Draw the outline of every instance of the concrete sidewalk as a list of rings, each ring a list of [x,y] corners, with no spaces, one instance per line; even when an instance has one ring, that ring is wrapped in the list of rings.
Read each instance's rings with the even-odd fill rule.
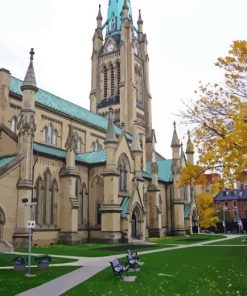
[[[110,266],[108,262],[117,257],[122,258],[127,255],[123,254],[121,255],[110,256],[102,257],[93,257],[95,258],[87,257],[73,257],[74,259],[78,259],[78,261],[59,265],[82,266],[81,268],[50,281],[35,288],[26,291],[17,295],[18,296],[58,296],[62,294],[83,282],[90,278],[99,272]],[[241,235],[227,235],[227,238],[201,242],[185,245],[179,245],[171,247],[160,249],[138,252],[139,255],[149,254],[153,253],[176,250],[178,249],[187,248],[198,247],[213,243],[235,238]],[[64,256],[56,255],[56,257],[66,257]],[[68,258],[72,257],[66,256]]]

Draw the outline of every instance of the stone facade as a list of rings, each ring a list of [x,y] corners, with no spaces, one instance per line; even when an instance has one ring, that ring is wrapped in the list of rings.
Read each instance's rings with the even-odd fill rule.
[[[143,31],[143,22],[140,13],[137,25],[138,29],[134,30],[127,1],[123,4],[121,24],[114,27],[114,20],[108,20],[105,36],[103,30],[100,8],[97,18],[97,26],[93,39],[92,68],[92,83],[90,95],[90,111],[86,110],[38,89],[34,73],[33,61],[34,51],[30,51],[31,57],[26,76],[23,82],[11,76],[8,70],[0,68],[0,187],[1,191],[0,204],[0,239],[5,240],[17,247],[27,245],[28,230],[26,226],[27,220],[36,220],[36,226],[33,232],[33,245],[46,245],[58,243],[76,243],[89,241],[130,242],[137,239],[144,240],[150,236],[162,236],[170,234],[183,234],[192,227],[192,216],[195,209],[190,188],[178,188],[177,183],[181,169],[187,163],[187,158],[193,161],[193,146],[191,142],[186,154],[182,151],[175,127],[172,142],[173,160],[167,160],[155,152],[155,132],[152,127],[151,97],[149,87],[147,39]],[[185,213],[185,207],[189,207],[189,213]]]

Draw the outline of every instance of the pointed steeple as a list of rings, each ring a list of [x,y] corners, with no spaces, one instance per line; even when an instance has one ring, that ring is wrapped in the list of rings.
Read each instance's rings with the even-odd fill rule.
[[[174,124],[174,128],[172,140],[171,147],[180,147],[180,141],[179,141],[176,129],[176,123],[174,120],[173,126]]]
[[[98,14],[96,19],[97,21],[97,28],[102,28],[102,21],[103,19],[101,11],[101,5],[99,5],[99,9]]]
[[[188,138],[186,150],[186,154],[194,154],[194,146],[191,140],[190,133],[190,131],[188,131]]]
[[[107,20],[106,25],[107,23],[106,30],[106,35],[110,36],[108,35],[120,34],[122,21],[122,12],[125,8],[127,11],[127,18],[132,19],[131,1],[129,0],[109,0],[108,9]]]
[[[137,23],[138,27],[138,33],[143,33],[143,22],[141,14],[141,10],[139,10],[139,15]]]
[[[113,118],[113,110],[114,109],[110,108],[108,110],[108,123],[106,136],[105,140],[105,144],[109,143],[113,143],[117,142],[116,139],[115,131],[114,127]]]
[[[34,48],[31,48],[30,55],[30,63],[27,71],[26,74],[25,78],[21,87],[21,90],[31,90],[29,89],[36,91],[38,90],[36,83],[35,75],[34,71],[33,62],[33,57],[35,53],[33,49]]]

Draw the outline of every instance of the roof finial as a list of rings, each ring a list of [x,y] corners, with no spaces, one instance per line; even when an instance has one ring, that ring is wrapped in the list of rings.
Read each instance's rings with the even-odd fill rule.
[[[34,48],[31,48],[30,53],[30,60],[33,60],[33,57],[35,53],[34,50]]]
[[[99,4],[99,9],[98,13],[97,20],[102,20],[103,19],[101,11],[101,4]]]
[[[180,142],[177,135],[176,128],[176,123],[174,120],[173,126],[174,124],[174,128],[172,140],[171,147],[180,147]]]
[[[173,122],[174,128],[175,130],[176,128],[176,122],[175,121]]]

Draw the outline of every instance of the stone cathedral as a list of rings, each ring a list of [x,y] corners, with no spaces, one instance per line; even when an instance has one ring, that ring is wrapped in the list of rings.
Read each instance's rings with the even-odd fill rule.
[[[189,136],[185,153],[178,138],[175,122],[171,146],[173,159],[166,159],[155,151],[156,136],[152,124],[152,99],[149,87],[149,60],[147,46],[147,37],[143,30],[143,22],[140,10],[136,26],[133,20],[130,0],[109,0],[107,18],[103,21],[100,5],[97,17],[97,25],[93,36],[90,111],[61,98],[40,88],[36,81],[34,67],[34,50],[30,51],[30,61],[24,81],[12,76],[9,70],[0,68],[0,243],[16,247],[27,245],[28,239],[27,221],[32,220],[36,224],[32,231],[32,245],[47,245],[61,243],[79,243],[91,241],[116,242],[131,242],[135,240],[144,240],[149,237],[182,234],[191,229],[196,221],[197,214],[191,187],[178,188],[177,183],[181,169],[188,161],[193,162],[194,148]]]

